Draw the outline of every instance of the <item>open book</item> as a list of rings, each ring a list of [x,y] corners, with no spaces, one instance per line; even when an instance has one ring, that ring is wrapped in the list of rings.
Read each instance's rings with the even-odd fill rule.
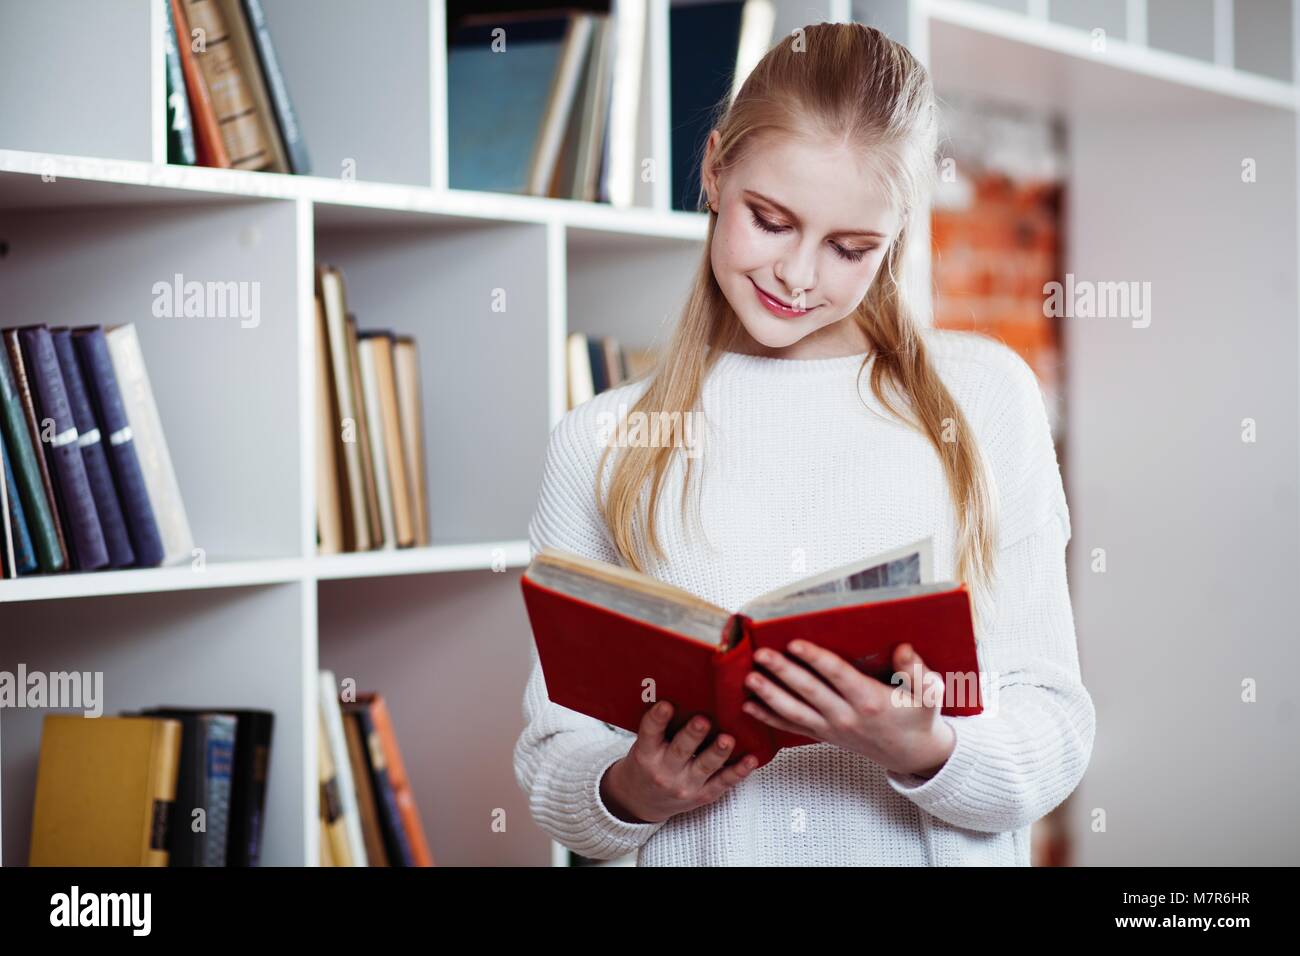
[[[756,597],[734,614],[689,592],[627,568],[548,548],[534,556],[521,583],[550,700],[635,734],[645,710],[663,698],[674,704],[669,736],[697,713],[710,718],[709,742],[721,731],[737,738],[729,763],[753,752],[764,765],[783,747],[817,743],[812,738],[781,731],[743,712],[744,701],[757,698],[743,683],[754,668],[753,651],[765,647],[781,652],[798,637],[836,653],[870,676],[893,685],[892,655],[899,644],[910,643],[928,667],[945,675],[944,715],[967,716],[983,712],[970,597],[962,582],[932,582],[932,546],[929,538],[810,577]]]

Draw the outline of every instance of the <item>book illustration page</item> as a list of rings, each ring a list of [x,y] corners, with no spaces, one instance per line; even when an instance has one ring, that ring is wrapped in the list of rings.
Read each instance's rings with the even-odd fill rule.
[[[786,587],[761,595],[747,604],[742,612],[798,596],[830,593],[857,592],[892,586],[929,583],[933,581],[932,540],[927,537],[910,544],[797,581]]]
[[[959,586],[956,582],[913,582],[874,587],[867,590],[818,590],[752,606],[746,613],[752,620],[765,620],[790,616],[837,607],[862,605],[950,591]]]

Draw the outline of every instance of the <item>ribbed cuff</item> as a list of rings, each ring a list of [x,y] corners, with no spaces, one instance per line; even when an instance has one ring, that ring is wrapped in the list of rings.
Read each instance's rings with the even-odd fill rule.
[[[581,790],[582,805],[573,808],[581,815],[584,826],[596,841],[591,856],[595,859],[612,859],[635,851],[667,821],[637,824],[619,819],[606,807],[600,795],[600,784],[606,770],[627,754],[631,743],[626,739],[616,739],[601,744],[588,765],[589,769]],[[580,849],[576,851],[588,856],[587,851]]]
[[[952,728],[955,735],[954,749],[938,772],[928,779],[913,774],[887,771],[886,777],[892,789],[909,799],[919,807],[937,817],[948,819],[945,810],[950,812],[956,808],[959,795],[971,785],[972,777],[978,766],[979,757],[969,721],[978,719],[978,715],[974,717],[960,718],[946,716],[940,717]]]

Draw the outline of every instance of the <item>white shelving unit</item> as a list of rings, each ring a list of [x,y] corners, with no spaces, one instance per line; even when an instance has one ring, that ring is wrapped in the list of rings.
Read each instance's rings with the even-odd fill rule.
[[[317,174],[303,177],[165,166],[161,6],[148,0],[47,0],[0,10],[0,325],[136,322],[202,561],[201,565],[0,581],[0,669],[103,671],[106,713],[163,703],[266,707],[276,711],[264,861],[312,865],[318,861],[314,714],[319,666],[387,694],[434,852],[441,862],[562,862],[566,856],[536,831],[509,767],[531,640],[517,587],[548,431],[564,412],[563,343],[568,330],[614,335],[636,347],[662,342],[702,251],[705,217],[670,211],[669,0],[651,0],[639,149],[664,174],[638,187],[635,209],[447,189],[445,12],[440,0],[316,1],[306,17],[294,0],[263,0]],[[950,0],[778,2],[778,28],[857,17],[907,42],[932,68],[938,87],[1064,113],[1073,133],[1070,268],[1082,276],[1176,280],[1182,271],[1235,277],[1236,295],[1171,294],[1162,325],[1208,331],[1242,300],[1271,312],[1238,320],[1269,340],[1266,356],[1220,337],[1181,344],[1189,375],[1224,348],[1259,376],[1297,370],[1296,13],[1288,2],[1290,47],[1281,66],[1272,31],[1253,31],[1227,3],[1209,2],[1209,42],[1155,1],[1109,4],[1119,28],[1099,54],[1078,5]],[[361,326],[411,332],[421,346],[433,547],[317,558],[315,532],[312,266],[319,260],[342,267]],[[42,712],[0,713],[0,860],[24,862]],[[259,283],[261,321],[153,318],[151,287],[174,276]],[[1231,170],[1173,237],[1127,214],[1151,195],[1172,216],[1217,162],[1240,163],[1215,131],[1247,139],[1263,173],[1244,207]],[[1072,389],[1110,380],[1117,331],[1071,326]],[[1073,567],[1082,654],[1095,675],[1109,652],[1088,640],[1112,623],[1080,560]],[[1124,398],[1122,387],[1076,422],[1074,459],[1102,457]],[[1114,528],[1104,488],[1072,487],[1077,541]],[[1296,473],[1298,428],[1269,459],[1284,473]],[[1295,419],[1298,404],[1280,387],[1257,399]],[[1294,547],[1300,516],[1294,515],[1275,548]],[[491,830],[497,809],[511,816],[510,839]],[[496,289],[506,290],[506,311],[490,309]],[[1136,349],[1129,381],[1144,382]],[[922,244],[918,288],[928,288]],[[1155,470],[1186,463],[1167,454]],[[1242,240],[1240,222],[1260,230]]]

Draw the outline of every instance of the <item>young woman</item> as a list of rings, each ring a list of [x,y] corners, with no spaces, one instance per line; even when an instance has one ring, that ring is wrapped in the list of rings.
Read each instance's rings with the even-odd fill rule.
[[[535,654],[513,766],[537,823],[558,841],[584,856],[606,860],[637,851],[639,865],[777,864],[1029,865],[1029,827],[1073,792],[1090,759],[1096,715],[1080,676],[1064,556],[1071,526],[1044,404],[1032,370],[1010,349],[990,338],[923,327],[908,306],[902,274],[908,235],[925,208],[935,169],[936,109],[928,75],[905,48],[862,24],[808,26],[768,52],[714,126],[702,160],[702,198],[710,212],[707,248],[689,299],[660,364],[647,378],[604,392],[566,415],[552,432],[530,538],[534,553],[547,545],[641,570],[726,608],[811,574],[931,535],[936,580],[966,580],[974,595],[981,670],[991,676],[997,703],[975,718],[944,717],[926,664],[904,643],[893,664],[919,706],[890,706],[893,687],[864,675],[830,651],[796,641],[787,654],[759,653],[749,681],[754,717],[820,742],[784,750],[762,767],[730,751],[735,739],[698,719],[668,737],[671,701],[650,705],[635,736],[550,702]],[[603,445],[608,414],[625,412],[697,414],[702,448]]]

